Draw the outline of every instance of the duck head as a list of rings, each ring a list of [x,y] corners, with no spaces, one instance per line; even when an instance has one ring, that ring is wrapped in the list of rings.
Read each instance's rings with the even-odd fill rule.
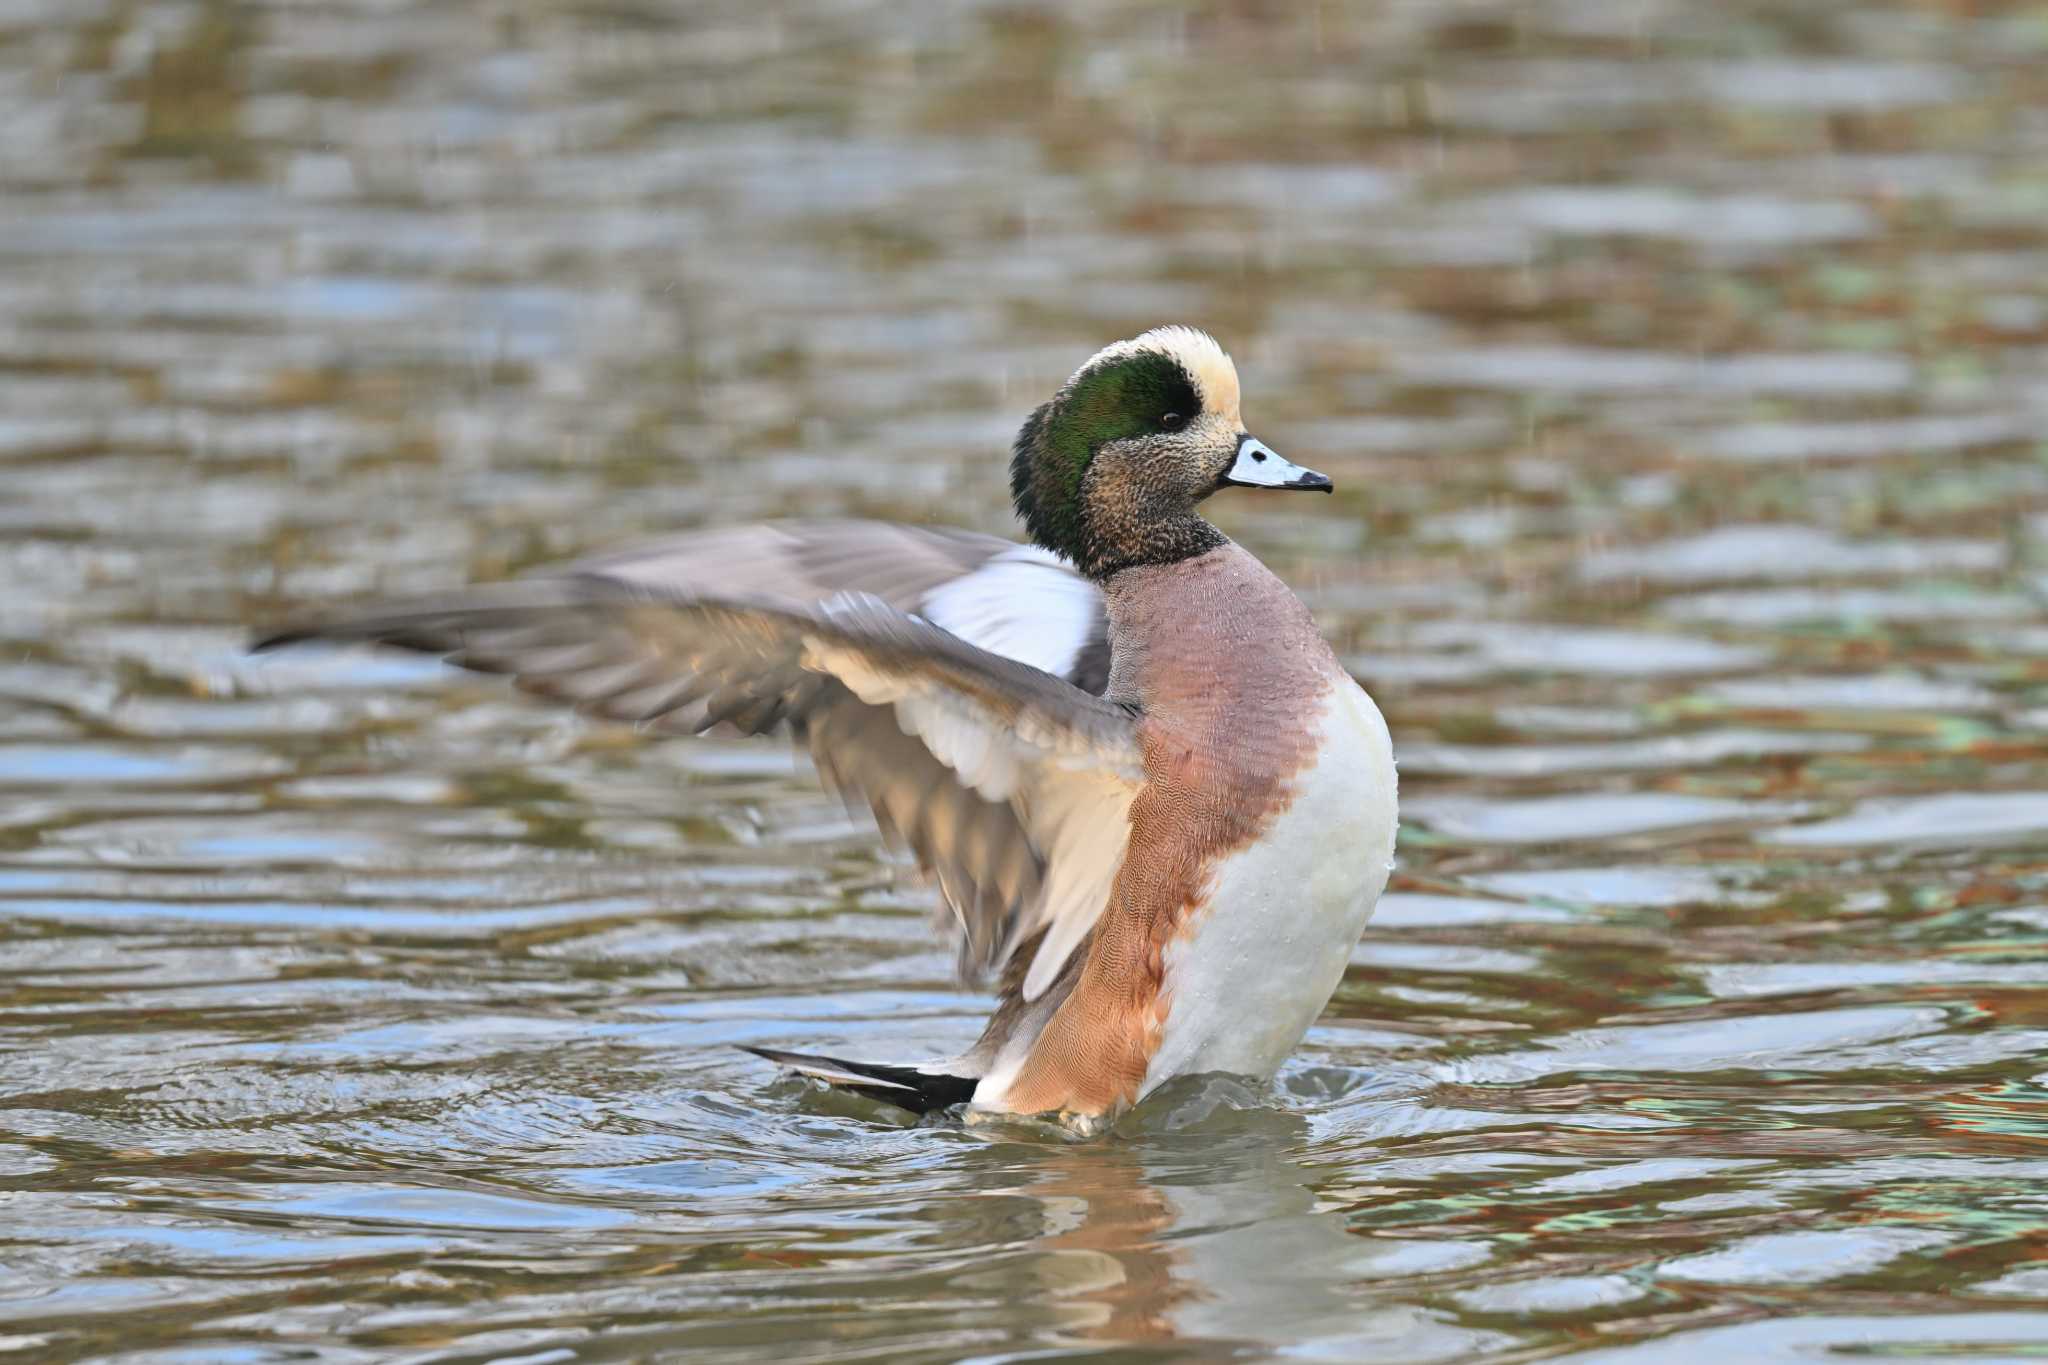
[[[1091,577],[1103,578],[1132,565],[1177,562],[1221,545],[1225,538],[1195,512],[1200,501],[1229,486],[1330,492],[1328,477],[1292,464],[1249,434],[1240,418],[1238,378],[1232,361],[1213,338],[1193,328],[1168,325],[1107,347],[1085,362],[1049,401],[1030,415],[1017,438],[1011,467],[1014,504],[1036,543],[1067,558]]]

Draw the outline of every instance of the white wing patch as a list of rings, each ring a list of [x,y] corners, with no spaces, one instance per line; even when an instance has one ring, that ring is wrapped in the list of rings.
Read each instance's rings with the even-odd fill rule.
[[[1019,918],[1004,957],[1043,927],[1046,932],[1028,968],[1022,990],[1026,1002],[1040,999],[1059,976],[1072,953],[1091,932],[1106,905],[1125,856],[1136,774],[1040,771],[1013,794],[1015,803],[1047,870],[1038,904]],[[1082,653],[1101,630],[1105,607],[1099,590],[1056,555],[1037,546],[1021,546],[993,557],[978,570],[942,585],[924,600],[921,611],[928,621],[980,647],[1060,676],[1071,676]],[[923,739],[936,755],[988,797],[991,793],[948,749],[967,755],[953,728],[968,717],[933,715],[931,708],[899,701],[896,708],[905,728]]]
[[[920,609],[925,619],[980,648],[1067,678],[1097,629],[1105,611],[1099,590],[1055,555],[1036,546],[1020,546],[993,556],[977,570],[941,585],[926,597]]]

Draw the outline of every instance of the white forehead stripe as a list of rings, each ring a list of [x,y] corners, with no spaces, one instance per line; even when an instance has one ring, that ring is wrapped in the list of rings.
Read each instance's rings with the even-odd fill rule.
[[[1075,371],[1068,383],[1103,361],[1146,352],[1167,354],[1177,360],[1194,380],[1206,412],[1222,416],[1234,426],[1239,423],[1240,391],[1234,363],[1216,340],[1205,332],[1181,324],[1159,327],[1133,338],[1104,347]]]

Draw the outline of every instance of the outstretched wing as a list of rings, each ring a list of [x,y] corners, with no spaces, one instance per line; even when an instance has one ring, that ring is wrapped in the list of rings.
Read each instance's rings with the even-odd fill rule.
[[[988,535],[951,528],[850,520],[818,519],[762,523],[685,533],[582,562],[573,568],[679,596],[712,595],[804,609],[846,590],[872,595],[907,613],[915,614],[985,650],[1037,667],[1098,696],[1106,689],[1109,658],[1106,608],[1099,589],[1051,552]]]
[[[1050,673],[982,648],[871,593],[843,593],[811,604],[692,593],[681,579],[600,560],[582,571],[396,603],[363,615],[289,626],[257,642],[260,649],[311,639],[369,641],[439,655],[471,669],[512,675],[522,688],[607,718],[694,734],[723,725],[752,735],[786,729],[806,743],[828,785],[867,804],[887,840],[909,849],[937,882],[954,916],[963,972],[979,976],[1043,932],[1025,977],[1026,998],[1040,995],[1096,922],[1122,858],[1129,804],[1143,771],[1130,711]]]

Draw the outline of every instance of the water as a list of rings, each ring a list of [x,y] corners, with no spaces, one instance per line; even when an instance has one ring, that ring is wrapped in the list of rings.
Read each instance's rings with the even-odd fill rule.
[[[1215,1360],[2038,1358],[2048,1345],[2048,11],[2024,4],[1592,4],[934,10],[886,5],[96,3],[0,3],[0,1348],[32,1361]],[[1092,1144],[1021,1128],[924,1127],[777,1075],[730,1045],[749,1041],[911,1057],[969,1040],[982,1010],[923,927],[927,900],[780,748],[637,740],[412,661],[343,654],[245,658],[245,628],[297,607],[492,577],[659,530],[805,511],[1008,528],[1003,449],[1020,416],[1094,346],[1169,319],[1211,326],[1238,354],[1255,431],[1339,483],[1334,499],[1219,498],[1214,514],[1298,586],[1394,725],[1407,807],[1396,883],[1335,1002],[1270,1092],[1191,1083]]]

